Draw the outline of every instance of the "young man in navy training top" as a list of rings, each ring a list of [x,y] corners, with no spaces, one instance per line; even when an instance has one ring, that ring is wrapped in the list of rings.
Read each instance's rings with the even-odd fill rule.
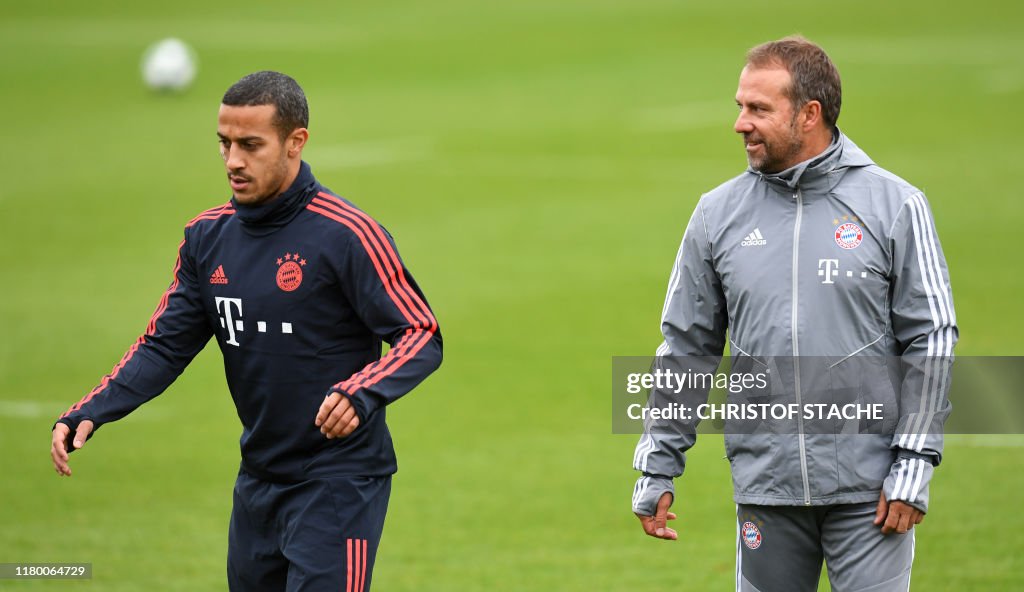
[[[308,138],[308,107],[304,93],[292,77],[267,71],[247,75],[226,91],[219,110],[217,134],[233,196],[229,202],[203,212],[186,225],[170,285],[145,330],[110,373],[57,421],[52,432],[51,456],[58,475],[71,476],[68,453],[83,446],[101,425],[120,419],[167,388],[213,335],[223,354],[228,385],[242,423],[241,464],[233,496],[226,570],[231,591],[368,590],[397,461],[385,419],[385,407],[412,389],[441,364],[442,342],[438,325],[420,289],[400,259],[391,236],[370,217],[317,182],[301,155]],[[382,358],[382,340],[391,346]]]

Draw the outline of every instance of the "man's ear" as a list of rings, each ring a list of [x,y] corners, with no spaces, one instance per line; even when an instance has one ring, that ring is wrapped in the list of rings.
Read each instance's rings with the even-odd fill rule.
[[[804,132],[809,132],[822,122],[822,107],[820,102],[816,100],[810,100],[801,108],[801,114],[803,121],[801,126]]]
[[[297,128],[290,133],[285,142],[288,156],[294,158],[300,155],[303,148],[308,140],[309,136],[307,128]]]

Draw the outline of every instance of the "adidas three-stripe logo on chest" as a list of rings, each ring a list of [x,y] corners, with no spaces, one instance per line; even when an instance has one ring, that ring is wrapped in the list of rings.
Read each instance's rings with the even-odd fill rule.
[[[741,246],[764,246],[767,242],[760,232],[759,228],[755,228],[755,230],[746,236],[741,243]]]

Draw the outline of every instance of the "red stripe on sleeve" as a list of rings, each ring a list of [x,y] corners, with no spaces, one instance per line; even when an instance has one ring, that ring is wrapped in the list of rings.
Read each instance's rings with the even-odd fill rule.
[[[394,262],[386,256],[378,240],[362,220],[343,210],[334,203],[318,198],[314,198],[312,203],[327,210],[351,223],[346,225],[359,235],[362,243],[368,252],[372,252],[375,264],[379,261],[378,273],[386,285],[394,289],[396,293],[401,294],[401,302],[392,296],[403,315],[412,324],[421,324],[427,321],[418,311],[406,292],[405,287],[398,279],[398,271]],[[414,314],[418,317],[415,320],[410,316]]]
[[[131,360],[137,350],[145,341],[147,335],[151,335],[155,330],[156,322],[166,309],[167,304],[170,294],[177,290],[179,283],[178,274],[181,264],[180,252],[186,242],[183,239],[179,245],[179,252],[173,272],[174,278],[172,283],[162,296],[157,308],[151,317],[145,334],[140,335],[136,341],[107,375],[103,377],[100,384],[65,412],[61,417],[62,418],[79,409],[107,387],[110,381],[116,378],[125,365]]]
[[[360,384],[372,375],[377,379],[369,384],[373,384],[392,373],[420,350],[429,340],[434,332],[417,327],[408,329],[400,344],[380,360],[368,366],[352,377],[334,387],[342,390],[352,396],[358,389],[368,385]],[[392,300],[403,314],[407,321],[414,325],[418,324],[403,307],[391,287],[377,257],[377,253],[368,243],[364,233],[347,218],[340,216],[311,204],[306,209],[308,209],[345,225],[359,237]],[[419,339],[414,338],[414,333],[419,333]],[[396,363],[393,367],[387,368],[392,362]],[[357,383],[354,379],[360,379]],[[374,375],[378,372],[384,373]]]
[[[390,296],[405,318],[421,334],[411,342],[401,341],[388,355],[334,387],[352,395],[359,389],[374,384],[391,374],[422,348],[436,330],[436,322],[426,306],[407,282],[395,284],[395,279],[399,277],[404,278],[403,268],[397,258],[390,260],[383,254],[380,242],[371,233],[366,221],[342,210],[336,205],[315,197],[313,203],[306,207],[344,224],[356,233],[370,256]],[[429,319],[421,317],[415,320],[395,297],[395,291],[402,293],[404,301],[412,306],[407,295],[414,297],[419,304],[422,310],[426,310]],[[327,208],[332,216],[312,204]],[[390,243],[381,236],[381,238],[390,251]],[[405,336],[411,336],[413,332],[407,331]],[[411,347],[414,351],[406,352]],[[425,328],[429,333],[423,334]],[[424,320],[428,324],[424,328]]]
[[[413,327],[407,330],[399,344],[380,360],[368,366],[345,381],[334,386],[352,396],[360,388],[371,385],[391,374],[417,353],[429,341],[436,329],[436,322],[430,314],[428,318],[422,318],[422,310],[430,311],[416,295],[407,282],[395,284],[392,278],[397,277],[404,279],[401,265],[396,260],[388,261],[379,250],[379,244],[372,235],[368,236],[365,222],[361,223],[352,219],[351,215],[340,211],[338,207],[322,199],[314,198],[308,209],[344,225],[356,234],[367,253],[390,298],[404,317]],[[418,311],[420,318],[414,318],[406,304],[415,306],[416,301],[422,308]],[[413,296],[416,300],[410,301],[408,294]],[[403,292],[401,299],[396,292]]]
[[[191,227],[201,220],[208,219],[214,219],[224,215],[229,215],[236,212],[230,202],[218,206],[207,210],[198,215],[186,224],[186,228]]]
[[[413,302],[406,301],[418,314],[418,320],[426,325],[419,325],[416,329],[426,329],[432,335],[437,329],[436,320],[426,305],[411,286],[405,276],[404,268],[379,224],[367,215],[338,197],[321,192],[314,201],[355,222],[369,235],[370,242],[374,245],[382,258],[392,280],[398,279],[396,289]],[[388,356],[345,381],[337,386],[348,392],[374,384],[394,371],[387,367],[393,362],[403,362],[412,357],[399,347],[394,350],[394,356]],[[412,344],[417,352],[426,344],[417,342]],[[407,317],[410,323],[417,324]]]
[[[425,303],[412,288],[405,275],[404,267],[391,245],[380,225],[366,214],[337,197],[324,193],[318,194],[331,202],[344,211],[362,221],[362,224],[375,234],[384,250],[385,260],[390,260],[394,267],[401,288],[412,299],[415,306],[422,315],[422,320],[426,321],[434,331],[437,327],[436,320]]]
[[[178,256],[172,274],[174,278],[171,285],[163,294],[156,309],[149,320],[146,330],[127,351],[109,373],[103,377],[100,384],[78,402],[70,407],[61,417],[61,419],[78,410],[97,395],[106,389],[111,380],[115,379],[123,368],[132,358],[140,346],[146,342],[146,338],[156,332],[156,323],[166,310],[170,296],[176,291],[180,283],[178,276],[181,265],[181,252],[185,244],[184,238],[178,245]],[[229,203],[205,211],[186,224],[186,228],[190,227],[202,220],[217,218],[235,213]]]
[[[353,393],[359,389],[371,386],[390,375],[411,359],[429,342],[434,332],[422,330],[418,331],[408,330],[400,346],[390,350],[387,355],[367,367],[349,379],[340,383],[334,387],[348,393]]]

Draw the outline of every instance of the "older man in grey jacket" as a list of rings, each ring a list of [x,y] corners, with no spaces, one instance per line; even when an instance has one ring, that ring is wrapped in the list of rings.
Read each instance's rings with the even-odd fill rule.
[[[750,168],[702,197],[687,226],[671,276],[662,318],[663,343],[658,358],[719,359],[729,338],[730,350],[750,367],[775,370],[768,398],[800,403],[810,392],[809,357],[824,361],[832,381],[887,402],[899,410],[887,433],[809,432],[802,422],[790,432],[726,433],[726,452],[731,463],[737,513],[737,590],[815,591],[824,559],[834,591],[908,590],[913,556],[913,528],[927,513],[929,480],[942,455],[942,421],[948,413],[949,366],[957,332],[947,268],[925,196],[910,184],[879,167],[835,126],[842,106],[839,73],[823,49],[801,37],[791,37],[752,48],[739,78],[735,130],[743,139]],[[678,537],[665,521],[672,520],[673,480],[684,472],[685,451],[695,443],[694,426],[662,422],[648,425],[637,446],[633,466],[642,473],[634,489],[633,508],[647,534],[664,540]],[[885,359],[905,362],[891,382]],[[672,395],[653,389],[649,407]]]

